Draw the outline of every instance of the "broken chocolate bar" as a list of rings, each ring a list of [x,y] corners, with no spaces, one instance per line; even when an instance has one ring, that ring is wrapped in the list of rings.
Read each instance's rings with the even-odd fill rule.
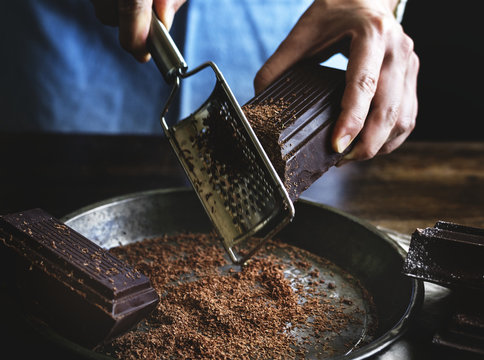
[[[483,294],[479,294],[471,291],[461,291],[452,295],[454,295],[450,316],[444,325],[433,337],[433,343],[439,345],[484,355],[484,311],[481,306],[484,300]]]
[[[332,126],[340,112],[340,104],[345,82],[345,72],[320,65],[316,63],[303,62],[290,69],[260,94],[249,101],[242,108],[247,118],[285,187],[292,201],[297,200],[300,194],[340,160],[343,155],[334,151],[330,142]]]
[[[66,338],[88,348],[93,348],[125,332],[130,329],[153,310],[159,300],[158,294],[151,286],[149,279],[88,239],[40,209],[34,209],[0,217],[0,251],[13,255],[16,279],[15,284],[24,307],[31,317],[45,324]]]
[[[412,235],[410,246],[404,265],[403,271],[406,275],[451,288],[467,289],[484,291],[484,230],[448,222],[439,221],[432,227],[416,230]]]

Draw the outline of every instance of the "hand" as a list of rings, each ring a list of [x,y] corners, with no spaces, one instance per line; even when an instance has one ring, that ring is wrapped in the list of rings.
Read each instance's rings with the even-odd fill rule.
[[[331,55],[330,51],[335,46],[342,43],[346,44],[344,52],[349,59],[346,74],[346,85],[341,104],[342,111],[335,124],[332,136],[332,145],[335,151],[341,153],[359,136],[350,152],[344,156],[338,165],[349,161],[370,159],[376,155],[388,153],[400,146],[414,128],[418,108],[416,90],[419,60],[413,49],[413,41],[404,33],[402,28],[393,15],[394,0],[315,0],[299,20],[287,37],[259,71],[254,81],[256,93],[260,92],[292,65],[303,58],[318,56],[322,61]]]
[[[157,14],[167,29],[170,29],[176,12],[183,4],[187,0],[91,0],[97,17],[103,24],[111,26],[119,26],[119,39],[121,46],[135,57],[139,62],[146,62],[150,60],[150,55],[147,48],[147,40],[150,28],[152,9],[153,5]]]

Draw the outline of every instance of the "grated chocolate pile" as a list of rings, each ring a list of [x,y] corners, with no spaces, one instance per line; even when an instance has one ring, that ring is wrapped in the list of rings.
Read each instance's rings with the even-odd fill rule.
[[[116,339],[99,350],[118,359],[286,359],[306,358],[309,348],[318,348],[318,355],[327,356],[335,352],[327,343],[332,334],[337,336],[352,326],[362,326],[362,315],[364,311],[349,299],[334,296],[335,282],[329,280],[332,274],[324,275],[307,260],[309,253],[301,249],[271,240],[255,257],[242,267],[233,265],[227,258],[225,251],[213,234],[184,233],[151,239],[111,249],[112,253],[129,263],[150,278],[161,299],[157,308],[133,330]],[[344,349],[337,350],[347,352],[355,344],[344,344]],[[334,265],[318,256],[318,260],[329,267]]]
[[[259,104],[245,104],[242,109],[254,131],[261,142],[275,169],[279,176],[284,179],[286,163],[281,154],[281,150],[279,142],[279,137],[281,132],[285,127],[285,117],[288,117],[284,113],[288,106],[288,103],[281,99],[277,100],[270,98],[269,100]]]

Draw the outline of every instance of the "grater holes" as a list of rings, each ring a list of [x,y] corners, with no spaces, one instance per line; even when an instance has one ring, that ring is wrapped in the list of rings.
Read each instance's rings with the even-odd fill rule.
[[[257,151],[234,110],[231,103],[224,100],[223,96],[215,96],[201,121],[197,119],[196,136],[190,138],[193,148],[198,149],[195,153],[199,157],[202,168],[200,172],[206,179],[216,197],[210,197],[212,205],[218,206],[230,216],[234,227],[243,233],[271,211],[274,205],[267,201],[268,198],[273,198],[271,188],[265,179],[268,175],[263,164],[259,163],[259,157]],[[234,154],[238,157],[236,162],[232,161]]]

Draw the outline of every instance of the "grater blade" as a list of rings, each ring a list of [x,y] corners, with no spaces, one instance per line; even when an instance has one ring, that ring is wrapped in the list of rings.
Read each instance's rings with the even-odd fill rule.
[[[274,235],[294,217],[294,207],[282,182],[273,167],[219,69],[213,62],[207,62],[188,72],[186,63],[167,30],[153,11],[152,16],[149,40],[150,51],[157,66],[167,83],[173,84],[172,91],[165,105],[161,118],[162,127],[208,215],[220,237],[232,261],[238,264],[244,263],[268,239]],[[166,124],[165,116],[175,95],[181,85],[181,79],[194,75],[205,68],[210,68],[215,75],[216,83],[212,93],[201,107],[189,116],[171,127]]]
[[[212,93],[199,109],[172,127],[168,127],[163,115],[161,124],[167,136],[208,215],[220,236],[226,250],[234,263],[244,263],[264,242],[275,234],[294,217],[294,207],[284,186],[259,142],[223,76],[214,63],[209,62],[182,76],[188,77],[204,68],[211,67],[216,77],[216,82]]]

